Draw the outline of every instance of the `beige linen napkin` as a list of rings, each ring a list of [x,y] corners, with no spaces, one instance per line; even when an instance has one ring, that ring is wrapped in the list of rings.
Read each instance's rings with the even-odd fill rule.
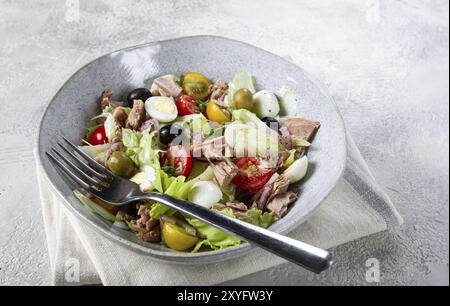
[[[259,249],[239,258],[215,264],[195,265],[181,265],[157,261],[151,257],[137,254],[126,248],[115,244],[96,232],[74,216],[63,206],[62,201],[51,189],[41,166],[37,162],[37,172],[43,213],[54,284],[59,285],[101,284],[108,285],[212,285],[237,278],[281,264],[284,260]],[[310,218],[288,235],[292,237],[322,248],[329,248],[400,225],[402,220],[392,203],[376,182],[360,154],[351,137],[347,136],[348,140],[348,159],[345,174],[331,194]]]

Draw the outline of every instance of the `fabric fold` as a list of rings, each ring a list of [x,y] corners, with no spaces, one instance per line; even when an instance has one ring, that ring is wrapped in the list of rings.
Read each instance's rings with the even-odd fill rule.
[[[41,168],[37,162],[37,175],[39,184],[44,222],[46,230],[53,280],[55,285],[81,285],[92,284],[117,285],[214,285],[282,264],[286,261],[259,248],[244,256],[219,263],[200,265],[185,265],[162,262],[151,257],[138,254],[131,250],[112,242],[75,217],[62,203],[62,199],[51,191],[49,184]],[[312,216],[289,234],[289,236],[322,248],[331,248],[402,224],[402,219],[387,195],[377,183],[351,137],[347,134],[348,142],[348,156],[347,165],[344,175],[334,190]]]

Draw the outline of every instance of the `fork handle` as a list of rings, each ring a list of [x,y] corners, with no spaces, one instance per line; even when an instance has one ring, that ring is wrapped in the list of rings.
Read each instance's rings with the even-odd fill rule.
[[[237,219],[226,216],[190,202],[178,199],[165,195],[153,193],[148,193],[138,197],[141,200],[151,200],[159,202],[215,227],[249,242],[315,273],[319,273],[330,267],[332,263],[331,254],[327,251],[265,229]]]

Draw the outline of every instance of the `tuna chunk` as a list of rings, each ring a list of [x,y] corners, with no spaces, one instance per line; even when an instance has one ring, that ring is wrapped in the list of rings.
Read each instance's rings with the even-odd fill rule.
[[[288,206],[297,200],[298,197],[296,193],[292,192],[285,192],[285,193],[275,196],[267,205],[267,210],[274,213],[275,214],[277,218],[281,218],[286,214]]]
[[[201,147],[201,152],[203,157],[210,161],[222,160],[227,157],[226,152],[226,146],[227,148],[224,135],[219,137],[208,140],[204,142],[203,143]]]
[[[218,203],[213,205],[212,208],[213,209],[220,211],[227,209],[231,209],[233,213],[236,217],[240,217],[246,214],[246,213],[248,209],[246,205],[244,203],[235,201],[233,202],[229,202],[225,204]]]
[[[309,142],[313,139],[320,127],[320,122],[312,121],[307,120],[302,118],[294,118],[286,121],[284,125],[280,130],[282,135],[281,139],[286,148],[293,145],[293,139],[296,138],[308,141]],[[300,156],[305,155],[307,148],[299,146],[300,147],[296,147],[297,151]]]
[[[139,130],[143,121],[145,120],[145,109],[144,102],[141,100],[134,100],[133,107],[126,121],[126,128],[128,128],[134,130]]]
[[[113,139],[109,139],[110,142],[114,142],[121,141],[122,137],[122,128],[125,127],[127,121],[128,115],[126,111],[122,107],[118,107],[114,110],[113,114],[113,118],[117,126],[115,132]]]
[[[215,100],[219,105],[224,106],[223,103],[224,99],[228,92],[228,86],[226,82],[222,80],[217,80],[214,84],[211,89],[211,94],[210,99]]]
[[[109,106],[114,107],[124,106],[124,102],[120,101],[115,101],[111,99],[113,94],[113,93],[110,89],[106,89],[108,90],[103,91],[100,98],[99,99],[99,103],[102,110]]]
[[[137,214],[137,210],[135,206],[136,205],[123,205],[119,210],[116,215],[116,219],[119,221],[126,222],[130,222],[139,218]]]
[[[263,189],[255,195],[253,199],[254,201],[254,206],[264,211],[270,201],[279,195],[281,195],[287,192],[289,187],[289,181],[283,176],[275,173]]]
[[[161,239],[161,230],[159,225],[159,221],[150,217],[149,211],[146,205],[140,205],[138,212],[139,219],[130,221],[130,225],[131,229],[136,232],[139,237],[143,240],[149,242],[159,242]]]
[[[279,131],[280,132],[279,141],[282,147],[286,150],[291,150],[292,148],[292,138],[290,133],[287,127],[286,126],[282,126]]]
[[[309,141],[315,136],[320,127],[320,122],[307,120],[302,118],[293,118],[287,120],[284,125],[287,129],[289,133],[293,136]]]
[[[151,94],[155,94],[163,96],[176,98],[181,95],[182,91],[182,89],[175,81],[172,77],[168,76],[163,76],[154,80],[154,84],[155,84],[157,88],[157,93],[155,89]]]
[[[127,119],[128,119],[128,115],[124,108],[120,107],[119,107],[115,109],[113,113],[113,117],[117,125],[122,128],[123,127],[125,127]]]
[[[211,164],[211,165],[213,169],[214,175],[217,182],[220,186],[224,186],[229,185],[238,173],[238,169],[236,165],[230,160],[226,158],[218,162],[214,163]]]

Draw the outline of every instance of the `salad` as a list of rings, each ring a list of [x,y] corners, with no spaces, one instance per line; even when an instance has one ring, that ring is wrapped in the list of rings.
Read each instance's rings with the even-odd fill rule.
[[[214,82],[199,72],[188,72],[180,76],[168,75],[157,77],[148,88],[138,88],[130,91],[124,101],[114,99],[112,90],[102,91],[98,104],[102,111],[92,119],[94,123],[88,128],[81,149],[115,174],[128,179],[138,184],[142,192],[157,192],[195,203],[229,216],[266,228],[286,214],[289,206],[298,199],[299,193],[291,187],[303,179],[307,173],[308,163],[307,151],[321,123],[301,118],[286,118],[282,116],[284,100],[270,90],[256,90],[252,75],[246,72],[237,73],[231,81],[218,80]],[[75,190],[74,194],[86,206],[118,227],[135,232],[138,237],[146,242],[161,243],[174,250],[195,252],[217,250],[240,244],[242,240],[157,202],[145,202],[119,207],[109,205],[81,190]]]

